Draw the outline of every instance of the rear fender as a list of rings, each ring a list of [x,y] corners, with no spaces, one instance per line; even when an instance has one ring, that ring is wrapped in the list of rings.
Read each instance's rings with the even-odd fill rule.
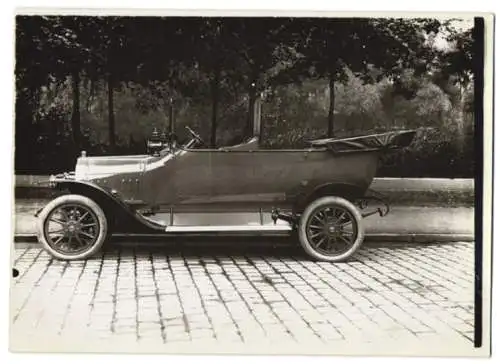
[[[116,195],[90,182],[70,180],[59,181],[55,184],[55,188],[74,194],[85,196],[96,202],[103,210],[107,218],[113,232],[142,232],[163,231],[165,227],[145,219],[124,202]]]
[[[325,183],[327,184],[320,185],[311,190],[305,192],[298,196],[294,205],[294,211],[298,213],[302,212],[311,202],[321,197],[330,196],[336,196],[344,198],[352,202],[357,199],[362,198],[366,191],[366,189],[360,187],[355,185],[343,183]]]

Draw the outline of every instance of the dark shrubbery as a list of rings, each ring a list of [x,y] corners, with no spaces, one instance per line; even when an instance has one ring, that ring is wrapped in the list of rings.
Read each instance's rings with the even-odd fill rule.
[[[345,137],[401,128],[409,129],[431,127],[419,133],[410,147],[384,156],[379,167],[378,176],[393,177],[413,177],[472,178],[474,174],[474,138],[472,114],[459,115],[454,106],[450,106],[447,96],[434,87],[422,88],[415,99],[409,100],[396,97],[384,106],[380,97],[389,98],[386,82],[375,85],[363,85],[354,78],[345,85],[340,85],[336,91],[335,137]],[[168,129],[168,111],[160,100],[153,100],[145,111],[136,107],[143,97],[154,98],[152,91],[137,87],[133,88],[122,87],[115,95],[117,138],[116,146],[112,151],[107,144],[107,131],[106,98],[103,92],[94,95],[94,104],[83,109],[81,115],[83,139],[79,148],[73,142],[70,124],[71,104],[66,96],[49,103],[57,105],[46,112],[37,114],[37,120],[29,130],[16,130],[16,174],[48,174],[72,170],[82,149],[89,155],[118,155],[146,153],[146,139],[155,127],[162,129]],[[307,82],[300,86],[291,85],[277,88],[265,98],[262,107],[262,148],[305,148],[308,140],[325,137],[327,128],[328,96],[325,82],[320,80]],[[223,99],[217,130],[217,145],[239,144],[243,140],[248,108],[246,96],[242,94]],[[206,141],[210,137],[210,105],[184,98],[177,101],[175,109],[176,133],[182,142],[187,136],[184,126],[188,125],[199,132]],[[463,120],[461,130],[457,127],[460,116]],[[88,98],[83,88],[81,98]]]
[[[424,138],[421,134],[417,135],[417,139],[406,149],[391,153],[383,157],[380,162],[378,174],[379,177],[424,177],[447,178],[472,178],[474,174],[474,134],[466,134],[463,146],[452,140],[445,140],[442,134],[435,132],[432,136]],[[88,142],[78,151],[69,137],[63,135],[53,139],[46,137],[40,137],[35,144],[24,152],[16,151],[16,159],[24,154],[26,158],[23,164],[17,170],[16,174],[46,174],[57,173],[74,169],[75,161],[82,149],[89,155],[115,155],[142,154],[146,152],[145,140],[137,141],[132,138],[126,142],[119,143],[112,152],[107,145]],[[306,146],[305,140],[323,137],[320,131],[306,130],[305,136],[299,131],[295,130],[273,140],[267,139],[264,147],[271,148],[298,148]]]
[[[415,141],[406,149],[388,154],[381,159],[378,172],[378,176],[383,177],[423,177],[446,178],[474,178],[474,137],[471,133],[466,135],[463,141],[463,145],[458,143],[457,140],[445,140],[446,135],[446,131],[435,131],[428,135],[418,134]]]

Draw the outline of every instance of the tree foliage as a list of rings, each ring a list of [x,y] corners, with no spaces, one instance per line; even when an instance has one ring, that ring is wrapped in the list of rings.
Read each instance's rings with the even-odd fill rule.
[[[309,137],[346,134],[391,127],[434,125],[458,125],[464,135],[473,96],[470,86],[472,63],[472,30],[455,30],[449,22],[432,19],[358,18],[285,18],[158,17],[18,16],[16,27],[16,145],[34,145],[32,149],[16,148],[16,170],[27,170],[40,163],[38,156],[49,163],[56,155],[67,155],[66,168],[70,168],[80,148],[93,148],[94,153],[140,152],[144,139],[155,125],[162,128],[169,123],[171,109],[179,125],[176,131],[182,135],[182,125],[188,124],[197,128],[211,146],[234,142],[248,131],[253,115],[253,103],[260,92],[265,91],[264,128],[269,137],[269,146],[299,146]],[[440,51],[429,41],[446,30],[449,49]]]

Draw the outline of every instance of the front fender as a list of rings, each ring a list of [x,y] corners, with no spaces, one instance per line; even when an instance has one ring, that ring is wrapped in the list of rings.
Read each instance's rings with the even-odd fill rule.
[[[114,233],[119,232],[149,233],[163,231],[165,227],[161,225],[145,219],[122,200],[117,193],[105,189],[91,182],[71,179],[67,178],[60,178],[51,180],[54,188],[69,193],[85,196],[96,202],[103,210]]]

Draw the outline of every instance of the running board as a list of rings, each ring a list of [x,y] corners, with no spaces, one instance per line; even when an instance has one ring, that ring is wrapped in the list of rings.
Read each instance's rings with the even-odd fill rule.
[[[292,231],[292,226],[283,224],[269,225],[259,225],[223,225],[189,226],[167,226],[165,230],[166,233],[215,233],[219,234],[234,233],[251,233],[255,234],[264,233],[288,233]]]

